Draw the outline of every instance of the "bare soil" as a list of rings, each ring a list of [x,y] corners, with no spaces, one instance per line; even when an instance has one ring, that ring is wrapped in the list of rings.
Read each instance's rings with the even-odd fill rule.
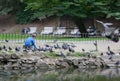
[[[9,15],[5,16],[0,16],[0,33],[21,33],[21,29],[23,28],[32,27],[37,27],[37,31],[38,33],[42,31],[41,30],[44,28],[42,27],[49,26],[55,27],[57,24],[57,22],[54,22],[58,19],[56,18],[52,18],[51,20],[51,18],[44,20],[40,21],[36,21],[32,23],[26,24],[17,24],[15,18],[16,17],[12,15]]]

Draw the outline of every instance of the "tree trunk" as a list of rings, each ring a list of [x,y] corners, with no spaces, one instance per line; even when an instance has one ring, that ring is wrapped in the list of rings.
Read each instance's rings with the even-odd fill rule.
[[[58,20],[58,22],[57,27],[61,27],[61,17],[59,15]]]
[[[81,33],[81,37],[88,37],[88,36],[85,25],[84,24],[84,19],[76,17],[74,17],[74,21],[76,25],[79,29],[79,30]]]

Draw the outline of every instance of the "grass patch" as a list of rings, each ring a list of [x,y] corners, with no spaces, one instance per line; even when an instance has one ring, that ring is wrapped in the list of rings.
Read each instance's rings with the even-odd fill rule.
[[[82,52],[77,52],[73,53],[67,53],[68,57],[69,56],[81,57],[86,55],[86,53]]]
[[[90,37],[86,38],[76,37],[70,37],[62,35],[58,36],[52,35],[44,35],[38,34],[36,39],[39,40],[55,40],[56,39],[62,41],[91,41],[95,40],[93,41],[98,40],[109,40],[107,38],[103,37]],[[25,34],[14,34],[10,33],[12,34],[8,34],[4,33],[6,34],[0,34],[0,40],[7,40],[5,39],[10,40],[18,40],[25,39],[31,35]]]
[[[61,57],[55,52],[45,52],[45,56],[49,58],[54,58]]]
[[[8,54],[13,54],[15,52],[11,51],[8,51],[4,53]],[[0,54],[4,54],[3,51],[0,51]]]

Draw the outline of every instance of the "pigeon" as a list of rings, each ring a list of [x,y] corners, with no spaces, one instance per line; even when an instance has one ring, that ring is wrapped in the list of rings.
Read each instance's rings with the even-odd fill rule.
[[[13,49],[9,46],[8,49],[11,50]]]
[[[49,52],[53,52],[53,50],[50,46],[49,51]]]
[[[3,49],[6,49],[6,46],[4,44]]]
[[[116,54],[114,52],[110,50],[111,51],[109,51],[111,55],[112,55]]]
[[[61,51],[60,50],[60,55],[64,58],[66,58],[65,54]]]
[[[82,48],[82,51],[85,52],[85,49]]]
[[[45,47],[50,47],[50,45],[46,44]]]
[[[62,49],[61,48],[58,43],[56,45],[58,49]]]
[[[109,60],[114,61],[113,58],[113,56],[111,56],[110,55]]]
[[[7,48],[4,44],[3,48],[6,52],[7,50]]]
[[[108,52],[110,50],[110,46],[108,46]]]
[[[120,63],[120,61],[116,61],[115,65],[117,65],[117,67]]]
[[[47,52],[47,48],[43,48],[44,53],[46,50]]]
[[[40,47],[36,50],[40,51],[43,51],[43,48],[39,46]]]
[[[75,52],[74,49],[73,50],[70,46],[69,48],[69,52],[73,52],[71,53]]]
[[[15,47],[15,51],[20,51],[20,48],[19,47]]]
[[[92,43],[96,46],[97,46],[97,42]]]
[[[103,53],[99,54],[102,56],[103,56]]]
[[[72,46],[73,48],[77,46],[72,43],[71,44],[71,48]]]
[[[106,52],[107,55],[112,55],[108,52]]]
[[[65,43],[63,43],[62,47],[64,50],[68,49],[69,45]]]
[[[54,48],[57,49],[58,49],[57,45],[54,45]]]
[[[109,45],[108,47],[108,51],[110,55],[116,54],[112,51],[111,52]]]
[[[5,42],[9,42],[6,38]]]

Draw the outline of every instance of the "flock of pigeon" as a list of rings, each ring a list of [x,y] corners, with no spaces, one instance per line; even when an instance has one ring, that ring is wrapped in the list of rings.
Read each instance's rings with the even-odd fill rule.
[[[0,46],[0,51],[4,51],[8,52],[9,51],[22,52],[32,52],[30,51],[35,52],[35,51],[42,52],[46,52],[46,51],[50,52],[54,52],[56,50],[62,50],[58,53],[61,53],[59,54],[65,58],[66,57],[64,53],[64,51],[68,50],[66,51],[73,53],[75,52],[75,49],[73,49],[77,46],[75,44],[71,43],[72,44],[64,43],[60,44],[56,43],[54,45],[46,44],[45,44],[42,46],[40,46],[36,49],[31,49],[33,48],[29,49],[25,49],[24,47],[16,47],[18,46],[14,47],[11,47],[6,45]]]
[[[74,43],[70,43],[70,44],[64,42],[61,44],[59,44],[56,42],[55,41],[53,45],[47,44],[42,45],[44,46],[39,46],[36,50],[32,49],[26,49],[23,47],[17,47],[17,46],[13,48],[14,47],[6,46],[7,45],[0,46],[0,51],[9,51],[22,52],[30,52],[28,51],[36,52],[34,51],[44,52],[48,51],[49,52],[53,52],[58,49],[59,50],[61,51],[59,52],[61,56],[66,57],[64,53],[64,51],[68,50],[66,51],[73,53],[75,52],[75,49],[73,48],[77,47]],[[108,45],[108,50],[105,54],[109,56],[111,56],[110,58],[111,60],[112,56],[112,55],[114,55],[116,54],[112,51],[111,50],[109,46]],[[96,48],[97,51],[97,42],[95,42],[93,43]],[[81,48],[82,52],[86,52],[86,51],[83,47],[82,50]],[[101,56],[105,55],[102,53],[101,52]],[[9,42],[7,41],[6,41],[4,42]]]
[[[120,65],[120,60],[119,60],[115,58],[116,56],[119,57],[120,53],[118,54],[114,52],[110,49],[110,47],[109,45],[107,49],[109,50],[104,54],[104,53],[100,53],[102,54],[100,55],[104,57],[105,54],[106,57],[106,54],[110,62],[115,62],[115,65],[118,65],[116,66]]]

